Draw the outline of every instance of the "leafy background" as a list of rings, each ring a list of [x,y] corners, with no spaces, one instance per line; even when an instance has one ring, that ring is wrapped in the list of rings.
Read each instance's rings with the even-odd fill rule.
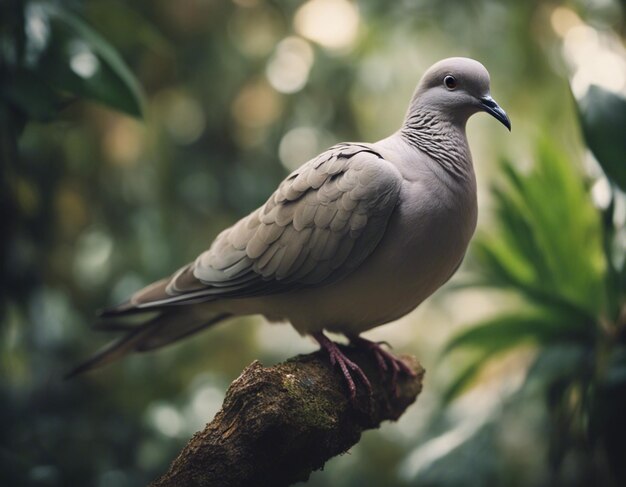
[[[480,223],[463,270],[446,287],[405,319],[369,332],[369,338],[391,341],[397,351],[418,355],[428,371],[425,392],[401,421],[365,435],[360,444],[313,475],[308,485],[487,486],[616,486],[625,484],[626,349],[625,271],[626,109],[625,5],[623,1],[499,2],[492,0],[391,2],[332,0],[27,1],[7,0],[0,4],[1,269],[0,276],[0,484],[17,485],[141,486],[161,473],[187,438],[213,416],[229,383],[255,358],[268,365],[315,347],[287,326],[271,326],[256,318],[241,319],[152,355],[139,356],[70,382],[60,380],[64,372],[108,339],[88,329],[96,309],[121,301],[127,294],[194,258],[220,229],[260,205],[287,171],[340,140],[375,140],[397,129],[420,73],[442,56],[465,55],[479,59],[491,70],[493,95],[512,117],[514,131],[510,136],[488,116],[474,116],[468,127],[479,183]]]

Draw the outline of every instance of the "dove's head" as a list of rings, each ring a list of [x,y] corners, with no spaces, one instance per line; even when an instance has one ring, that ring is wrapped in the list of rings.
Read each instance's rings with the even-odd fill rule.
[[[485,67],[479,62],[468,58],[456,57],[442,60],[430,67],[421,79],[411,104],[410,113],[416,110],[427,109],[432,112],[437,112],[443,116],[464,124],[471,115],[480,111],[487,112],[498,120],[510,130],[511,124],[506,112],[495,102],[490,93],[490,79],[489,74]]]

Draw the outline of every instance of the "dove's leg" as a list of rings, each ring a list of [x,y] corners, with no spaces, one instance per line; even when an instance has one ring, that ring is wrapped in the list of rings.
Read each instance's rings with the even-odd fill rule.
[[[357,335],[347,335],[352,345],[370,350],[374,353],[381,375],[391,370],[391,386],[395,393],[397,393],[397,376],[400,371],[412,377],[416,377],[416,374],[406,363],[381,347],[381,343],[374,342],[361,337]]]
[[[363,371],[358,365],[345,356],[338,346],[321,332],[312,333],[313,337],[319,344],[329,355],[331,365],[339,367],[347,383],[350,393],[351,400],[356,397],[356,386],[352,374],[353,373],[364,383],[371,395],[372,391],[371,384]]]

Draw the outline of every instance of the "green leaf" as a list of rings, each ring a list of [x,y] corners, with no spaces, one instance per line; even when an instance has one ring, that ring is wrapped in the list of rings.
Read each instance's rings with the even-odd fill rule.
[[[84,5],[86,17],[90,19],[92,26],[98,31],[107,33],[115,38],[120,48],[132,48],[140,45],[144,49],[148,49],[162,56],[175,57],[175,50],[173,44],[162,34],[158,28],[141,13],[141,7],[134,2],[129,2],[122,0],[91,0]]]
[[[445,402],[449,402],[469,387],[476,376],[488,362],[508,351],[525,344],[535,344],[551,350],[556,343],[559,347],[576,347],[577,349],[593,340],[593,330],[580,314],[554,313],[550,310],[538,310],[540,309],[513,314],[504,314],[472,326],[458,334],[449,341],[441,354],[440,358],[454,351],[461,350],[472,351],[471,358],[459,370],[454,378],[446,388],[443,396]]]
[[[590,200],[581,178],[569,161],[545,140],[539,148],[534,167],[528,174],[521,174],[508,162],[503,163],[504,182],[494,190],[496,206],[496,224],[489,234],[483,233],[475,240],[472,250],[479,267],[479,281],[484,285],[509,288],[522,294],[526,299],[539,305],[553,304],[560,308],[578,309],[588,316],[595,316],[606,307],[604,280],[606,264],[602,247],[600,217]]]
[[[542,349],[571,344],[579,348],[595,342],[598,318],[607,308],[605,279],[607,268],[601,237],[602,227],[599,213],[592,204],[582,179],[568,159],[546,140],[540,144],[534,166],[524,174],[507,161],[502,163],[503,183],[494,190],[495,208],[495,224],[488,233],[479,234],[472,247],[472,255],[478,268],[474,282],[478,285],[515,293],[524,300],[520,310],[506,313],[479,323],[461,332],[450,340],[443,351],[442,357],[456,350],[471,351],[473,358],[463,366],[448,388],[447,397],[453,397],[466,387],[486,363],[496,356],[524,344],[536,345]]]
[[[602,167],[607,177],[623,191],[626,191],[626,99],[614,93],[608,91],[596,85],[592,85],[584,97],[578,101],[580,119],[583,133],[589,147]]]
[[[554,342],[575,341],[589,339],[590,329],[589,324],[580,314],[555,313],[551,310],[545,309],[543,310],[527,310],[517,313],[504,314],[476,324],[458,334],[449,341],[443,351],[444,354],[460,348],[472,348],[480,350],[490,355],[504,351],[526,343],[532,343],[545,345]]]
[[[38,22],[44,22],[49,28],[49,36],[44,44],[39,41],[40,51],[31,57],[35,60],[29,68],[49,83],[54,88],[69,94],[94,100],[134,116],[142,117],[142,97],[138,83],[124,62],[111,45],[76,15],[58,6],[46,3],[32,2],[26,10],[27,19],[36,17]]]

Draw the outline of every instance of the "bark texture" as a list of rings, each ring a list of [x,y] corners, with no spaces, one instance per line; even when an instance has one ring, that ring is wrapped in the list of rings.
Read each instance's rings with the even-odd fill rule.
[[[380,377],[373,354],[347,347],[343,349],[350,358],[361,366],[372,382],[373,394],[370,398],[365,387],[359,382],[356,402],[350,401],[345,383],[340,373],[331,367],[324,351],[297,357],[267,369],[255,360],[230,386],[221,409],[204,430],[195,434],[162,477],[152,483],[151,487],[191,487],[286,486],[308,478],[312,471],[323,467],[327,460],[346,451],[359,441],[362,431],[379,427],[383,420],[397,420],[421,392],[424,370],[413,357],[401,357],[417,373],[416,377],[398,376],[397,397],[391,390],[389,377]]]

